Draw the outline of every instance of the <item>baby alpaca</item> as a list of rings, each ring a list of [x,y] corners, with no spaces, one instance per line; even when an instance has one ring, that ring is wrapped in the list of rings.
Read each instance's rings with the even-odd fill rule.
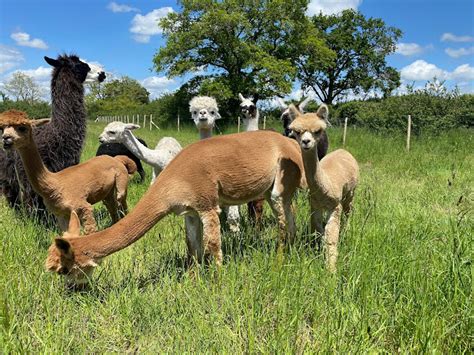
[[[177,140],[171,137],[163,137],[158,143],[154,150],[150,149],[132,134],[131,130],[140,128],[140,125],[118,122],[110,122],[104,129],[99,138],[100,143],[122,143],[134,155],[139,159],[142,160],[153,167],[152,184],[158,175],[178,153],[183,149]]]
[[[338,254],[337,247],[339,236],[341,213],[344,212],[347,216],[350,212],[355,189],[358,183],[359,173],[358,163],[350,153],[343,149],[339,149],[327,155],[320,162],[317,153],[318,142],[323,136],[329,111],[326,105],[322,104],[316,113],[301,114],[294,105],[290,105],[289,111],[292,121],[289,127],[300,145],[307,183],[310,190],[311,220],[311,233],[315,231],[324,237],[326,261],[329,270],[335,273]],[[323,231],[322,211],[329,211],[329,219]]]
[[[93,158],[81,164],[75,165],[55,173],[48,170],[42,161],[33,137],[33,128],[48,123],[50,119],[36,120],[29,120],[25,113],[15,110],[11,110],[0,114],[0,130],[2,134],[3,145],[5,149],[14,148],[19,152],[28,178],[35,192],[41,196],[47,209],[57,217],[60,228],[65,232],[72,211],[76,212],[82,219],[86,234],[96,231],[96,224],[93,214],[93,204],[103,201],[111,215],[114,224],[121,216],[119,212],[125,214],[127,209],[126,198],[127,193],[128,175],[136,171],[136,164],[126,156],[118,156],[114,158],[105,155]]]

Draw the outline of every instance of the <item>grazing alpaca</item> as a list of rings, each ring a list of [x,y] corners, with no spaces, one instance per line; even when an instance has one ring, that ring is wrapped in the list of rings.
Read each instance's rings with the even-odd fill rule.
[[[291,115],[289,113],[289,108],[287,104],[279,97],[276,98],[279,103],[282,111],[280,119],[282,120],[284,129],[284,136],[291,137],[290,132],[292,131],[288,128],[292,121]],[[318,157],[320,160],[327,154],[329,143],[328,137],[326,131],[324,131],[317,145]],[[312,98],[308,97],[298,104],[299,111],[303,113],[306,106]]]
[[[355,189],[358,183],[359,171],[358,163],[350,153],[343,149],[339,149],[327,155],[320,161],[316,150],[317,145],[325,130],[329,112],[328,107],[323,103],[315,113],[301,114],[294,105],[290,105],[289,112],[293,122],[289,126],[301,147],[306,179],[310,192],[311,218],[311,233],[316,232],[324,236],[326,262],[329,270],[335,273],[338,253],[337,248],[340,227],[341,213],[349,214],[351,207]],[[322,215],[323,211],[329,211],[329,218],[324,230]]]
[[[49,249],[45,265],[47,270],[66,275],[71,282],[84,283],[94,268],[103,258],[128,246],[136,241],[164,217],[172,212],[178,215],[196,213],[201,221],[203,230],[203,240],[188,240],[188,253],[202,261],[204,252],[210,251],[217,265],[222,265],[222,258],[219,213],[219,204],[240,204],[245,203],[263,194],[271,205],[279,223],[279,252],[281,252],[287,238],[291,242],[295,234],[295,225],[291,208],[291,200],[296,188],[305,184],[301,154],[297,143],[275,132],[265,131],[258,131],[220,136],[198,141],[186,147],[170,163],[129,214],[109,228],[93,234],[79,237],[74,222],[66,236],[56,239]],[[76,218],[72,214],[71,223]],[[255,152],[251,156],[248,151]]]
[[[29,120],[25,113],[15,110],[11,110],[0,114],[0,128],[2,132],[3,145],[5,149],[14,148],[19,152],[29,181],[36,193],[41,196],[47,209],[57,217],[61,230],[65,231],[72,211],[77,212],[83,221],[85,232],[90,233],[96,231],[96,223],[94,218],[92,205],[103,200],[115,223],[120,217],[119,211],[125,214],[127,210],[126,200],[128,179],[128,173],[136,172],[136,164],[126,156],[118,156],[114,158],[105,155],[93,158],[81,164],[76,165],[55,173],[49,171],[43,163],[33,137],[33,128],[48,123],[50,119],[36,120]]]
[[[216,100],[212,97],[204,96],[196,96],[189,103],[190,107],[191,117],[194,121],[197,128],[198,128],[201,140],[212,136],[212,131],[215,125],[215,121],[221,118]],[[222,208],[226,214],[228,227],[232,232],[237,233],[240,231],[240,215],[238,206],[230,206]],[[196,216],[194,216],[194,221],[191,221],[191,216],[186,217],[187,225],[191,224],[195,226],[199,225]]]
[[[55,59],[45,57],[46,62],[53,67],[51,84],[52,116],[50,124],[35,130],[34,138],[38,146],[40,156],[48,169],[55,172],[79,163],[86,132],[86,116],[84,104],[84,90],[83,83],[97,81],[102,82],[105,78],[105,74],[97,68],[82,61],[76,55],[63,55]],[[10,205],[17,208],[21,206],[27,207],[30,212],[43,212],[39,215],[45,219],[48,214],[44,213],[44,206],[40,198],[34,191],[29,183],[20,158],[16,152],[6,152],[0,151],[0,185]]]
[[[183,149],[177,140],[171,137],[163,137],[158,143],[154,150],[150,149],[132,134],[131,130],[139,128],[141,126],[134,124],[128,124],[120,122],[110,122],[104,129],[99,138],[100,143],[121,143],[136,157],[153,167],[152,184],[156,178],[174,157]]]
[[[252,99],[243,97],[243,95],[239,93],[241,115],[245,131],[254,131],[259,130],[259,111]],[[250,202],[247,205],[249,219],[255,223],[256,225],[260,225],[262,219],[263,213],[264,198],[262,197]]]
[[[137,167],[137,171],[140,176],[140,183],[143,183],[146,175],[142,165],[140,159],[135,156],[124,144],[120,143],[101,143],[97,149],[96,156],[104,155],[108,155],[114,157],[120,155],[125,155],[134,161]],[[147,147],[147,145],[145,141],[139,138],[137,138],[140,143]]]

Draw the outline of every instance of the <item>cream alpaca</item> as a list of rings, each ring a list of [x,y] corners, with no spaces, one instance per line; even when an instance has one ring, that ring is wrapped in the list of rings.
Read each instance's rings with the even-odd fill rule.
[[[171,137],[163,137],[158,143],[154,150],[148,148],[144,145],[130,131],[141,127],[139,125],[133,124],[128,124],[120,122],[110,122],[104,129],[99,138],[100,143],[123,143],[135,156],[153,167],[152,184],[156,178],[174,157],[183,149],[177,140]]]
[[[123,156],[112,157],[108,156],[95,157],[84,163],[70,167],[55,173],[50,172],[42,162],[32,133],[33,128],[48,123],[50,119],[42,120],[29,120],[24,112],[13,110],[0,114],[0,126],[2,133],[3,145],[5,149],[14,148],[19,152],[26,171],[27,176],[35,192],[41,196],[47,209],[57,217],[61,230],[66,230],[71,212],[76,211],[83,221],[85,232],[90,233],[96,231],[96,223],[94,218],[92,205],[103,200],[111,216],[114,223],[121,217],[119,213],[125,214],[127,209],[126,198],[127,193],[128,175],[136,170],[136,164],[127,157]]]
[[[340,227],[341,213],[343,212],[347,215],[350,211],[355,189],[358,183],[359,171],[357,162],[351,154],[345,150],[339,149],[327,155],[320,162],[317,153],[317,145],[325,130],[329,112],[327,106],[323,103],[315,113],[301,114],[294,105],[290,105],[289,112],[293,122],[289,126],[300,145],[307,183],[310,190],[311,220],[311,230],[324,236],[326,262],[330,271],[335,273],[338,253],[337,248]],[[322,214],[323,210],[329,212],[329,219],[324,230]]]
[[[196,213],[201,221],[203,230],[203,240],[193,244],[188,242],[188,253],[201,261],[205,251],[210,251],[217,265],[221,265],[222,259],[219,213],[219,204],[242,204],[254,199],[258,196],[265,195],[279,221],[279,247],[283,246],[286,238],[292,240],[295,233],[295,225],[291,209],[291,200],[297,187],[305,184],[301,155],[297,143],[275,132],[258,131],[227,135],[201,140],[186,147],[170,163],[129,214],[109,228],[90,235],[79,237],[77,231],[56,239],[50,248],[46,262],[46,268],[51,271],[67,275],[72,281],[81,282],[103,258],[128,246],[136,241],[166,215],[173,212],[178,215]],[[249,150],[256,153],[251,155],[247,154]]]

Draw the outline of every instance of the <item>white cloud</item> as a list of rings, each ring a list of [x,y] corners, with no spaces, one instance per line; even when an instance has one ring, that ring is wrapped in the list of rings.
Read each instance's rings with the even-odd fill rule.
[[[474,37],[466,35],[462,36],[457,36],[451,33],[444,33],[441,37],[441,39],[440,40],[444,42],[472,42],[474,41]]]
[[[17,50],[0,44],[0,74],[5,72],[17,66],[22,62],[24,61],[24,58],[22,54]]]
[[[151,76],[153,77],[148,77],[141,81],[142,86],[146,88],[150,93],[152,98],[155,98],[159,96],[164,93],[172,92],[172,88],[176,83],[176,81],[172,79],[169,79],[163,76],[160,77],[156,76]]]
[[[162,34],[162,28],[158,24],[160,19],[166,16],[174,10],[170,7],[162,7],[164,8],[155,9],[146,15],[142,15],[138,14],[134,16],[131,23],[130,32],[135,33],[134,38],[137,42],[146,43],[150,42],[150,37],[154,35]]]
[[[357,10],[358,6],[362,3],[362,0],[311,0],[309,4],[308,3],[307,15],[311,16],[314,15],[318,15],[321,11],[325,15],[330,15],[339,13],[346,9],[352,9]]]
[[[395,53],[400,54],[406,56],[418,55],[424,52],[425,48],[415,43],[398,43],[397,46]]]
[[[449,56],[454,58],[458,58],[462,56],[473,55],[474,53],[474,47],[469,47],[471,48],[460,48],[458,49],[446,48],[445,51]]]
[[[459,66],[452,72],[450,76],[453,80],[461,82],[465,82],[472,81],[474,80],[474,67],[473,67],[468,64],[464,64]]]
[[[30,35],[28,33],[22,32],[16,32],[11,34],[11,38],[16,41],[16,44],[20,46],[24,46],[41,49],[46,49],[49,47],[48,46],[43,40],[35,38],[36,39],[30,39]]]
[[[448,73],[445,71],[437,67],[436,65],[428,63],[423,60],[417,60],[411,64],[401,69],[401,78],[405,80],[430,80],[436,77],[439,79],[443,80],[448,78]]]
[[[132,7],[127,5],[121,4],[117,4],[116,2],[112,2],[108,4],[107,9],[108,9],[115,13],[120,13],[135,12],[139,12],[141,11],[137,8]]]

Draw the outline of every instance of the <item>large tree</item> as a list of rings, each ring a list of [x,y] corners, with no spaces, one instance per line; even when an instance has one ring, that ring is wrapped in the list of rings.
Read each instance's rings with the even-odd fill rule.
[[[320,47],[322,53],[327,54],[322,41],[314,36],[306,36],[313,26],[304,14],[307,6],[308,0],[296,0],[291,2],[284,0],[180,0],[181,11],[171,13],[161,21],[160,26],[167,41],[165,46],[160,48],[154,58],[155,69],[159,72],[165,72],[169,77],[180,76],[205,70],[207,74],[194,78],[199,82],[198,89],[201,94],[213,94],[222,103],[226,103],[230,113],[234,112],[238,103],[237,94],[253,95],[256,100],[289,93],[296,75],[295,61],[296,49],[301,37],[309,37],[305,44],[314,50]]]
[[[30,104],[40,100],[40,89],[39,87],[30,76],[22,72],[18,71],[18,72],[13,73],[12,78],[4,85],[4,89],[17,101],[24,101],[30,103]]]
[[[149,97],[150,93],[136,80],[126,76],[122,77],[122,78],[113,80],[105,84],[103,89],[99,97],[109,101],[117,100],[133,102],[139,104],[147,104],[149,101]],[[92,90],[91,94],[98,94],[98,92]]]
[[[338,15],[328,15],[320,14],[312,17],[313,24],[319,31],[318,35],[323,37],[327,45],[335,54],[332,61],[321,63],[318,57],[313,55],[302,55],[297,62],[298,70],[298,78],[301,82],[303,89],[312,89],[322,102],[330,104],[341,95],[351,91],[356,94],[365,93],[371,90],[379,90],[386,96],[400,84],[400,75],[394,68],[387,65],[386,57],[395,51],[397,42],[402,33],[399,29],[387,26],[381,18],[366,18],[359,12],[351,10],[346,10]]]

